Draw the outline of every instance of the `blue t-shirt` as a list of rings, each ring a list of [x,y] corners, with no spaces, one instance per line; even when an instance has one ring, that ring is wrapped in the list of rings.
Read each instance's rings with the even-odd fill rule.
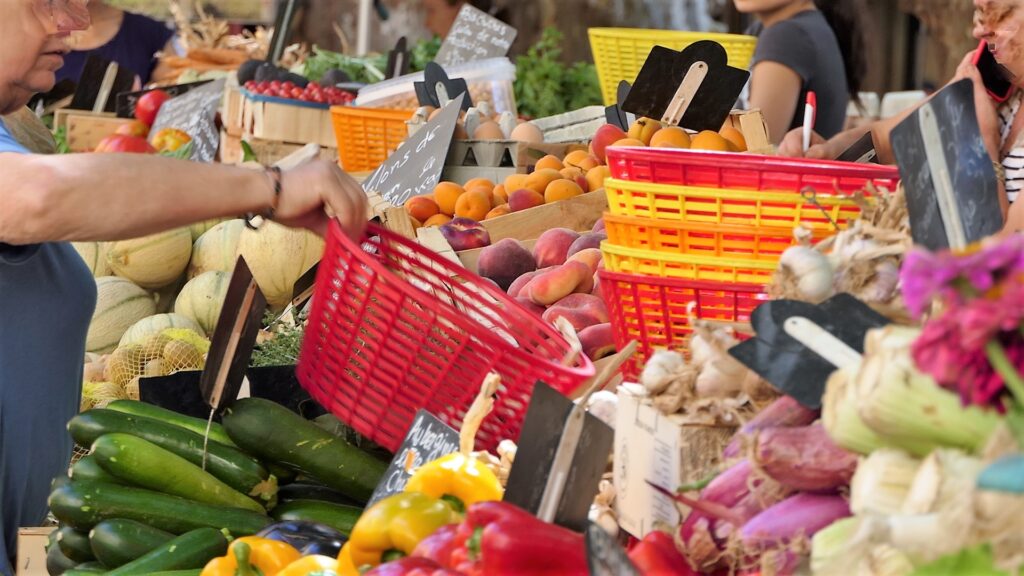
[[[155,54],[163,49],[175,33],[162,22],[137,14],[125,12],[122,23],[116,35],[107,44],[91,50],[71,52],[65,56],[63,66],[56,74],[57,81],[68,79],[78,82],[89,56],[96,55],[125,67],[139,76],[143,85],[147,84],[156,65]]]
[[[8,559],[16,553],[17,529],[21,527],[39,526],[45,520],[50,481],[66,472],[73,444],[65,428],[67,422],[79,410],[86,336],[96,300],[96,286],[88,269],[69,243],[47,243],[16,247],[0,242],[0,520],[0,574],[11,576],[14,572]],[[13,138],[0,119],[0,153],[28,153]],[[18,184],[0,177],[0,186],[7,188]]]

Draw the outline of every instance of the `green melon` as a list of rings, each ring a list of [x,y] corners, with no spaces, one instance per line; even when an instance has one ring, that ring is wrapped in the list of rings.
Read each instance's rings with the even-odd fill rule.
[[[126,331],[135,324],[144,318],[151,316],[155,313],[155,302],[151,295],[127,279],[111,276],[96,278],[98,298],[96,307],[89,327],[86,346],[87,352],[108,353],[113,351]]]
[[[192,247],[191,234],[188,228],[180,228],[134,239],[110,243],[106,259],[115,275],[132,280],[135,284],[148,289],[158,289],[172,283],[185,272],[190,260]]]
[[[197,322],[208,336],[212,336],[219,318],[224,301],[226,297],[231,277],[231,273],[219,271],[210,271],[202,274],[189,281],[182,289],[175,302],[174,313],[187,317]]]
[[[206,272],[217,271],[232,273],[237,259],[239,238],[242,232],[246,227],[244,221],[239,219],[235,219],[217,224],[197,239],[193,247],[188,273],[189,280]]]

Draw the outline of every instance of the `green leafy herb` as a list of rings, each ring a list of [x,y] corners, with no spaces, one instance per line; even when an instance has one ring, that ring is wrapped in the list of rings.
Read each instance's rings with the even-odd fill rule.
[[[441,39],[435,36],[434,38],[417,42],[410,51],[410,71],[416,72],[424,70],[427,64],[434,60],[441,46]]]
[[[556,28],[546,28],[541,39],[523,55],[517,58],[517,77],[514,87],[520,115],[537,118],[554,115],[601,103],[600,87],[595,68],[592,64],[582,63],[566,66],[561,61],[563,35]]]
[[[162,156],[182,160],[187,160],[191,158],[193,147],[193,142],[189,141],[175,150],[171,151],[169,150],[160,152],[159,155]]]
[[[71,152],[67,138],[67,130],[65,126],[61,126],[54,132],[54,139],[56,147],[56,152],[59,154],[66,154]]]
[[[370,84],[384,80],[387,63],[387,54],[371,54],[364,57],[354,57],[313,46],[313,53],[306,61],[303,68],[299,72],[313,81],[319,81],[328,70],[337,69],[344,71],[355,82]],[[436,37],[429,40],[420,40],[410,50],[410,71],[415,72],[424,70],[427,64],[434,60],[442,41]]]
[[[243,140],[240,142],[243,153],[243,162],[258,161],[257,157],[255,153],[250,144],[246,141]]]
[[[1007,572],[995,568],[991,550],[987,545],[979,548],[964,550],[957,554],[942,558],[930,564],[920,567],[914,572],[912,576],[957,576],[961,575],[982,576],[1008,576]]]
[[[304,323],[297,320],[295,327],[282,324],[275,325],[272,338],[256,346],[249,365],[256,367],[294,365],[297,361],[304,332]],[[264,324],[268,325],[276,319],[276,315],[268,313],[264,320]]]

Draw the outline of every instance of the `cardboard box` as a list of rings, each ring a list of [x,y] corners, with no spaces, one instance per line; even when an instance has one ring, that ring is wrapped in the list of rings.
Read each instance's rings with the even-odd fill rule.
[[[17,576],[48,576],[46,565],[46,546],[49,534],[57,527],[28,527],[19,529],[18,534],[17,565],[15,569]]]
[[[646,399],[634,396],[620,388],[615,432],[613,481],[616,491],[616,510],[621,528],[638,538],[642,538],[659,524],[677,525],[681,519],[675,502],[651,489],[647,484],[648,480],[666,488],[673,490],[684,484],[699,482],[720,468],[723,449],[735,432],[735,427],[690,426],[683,424],[681,415],[664,416]]]

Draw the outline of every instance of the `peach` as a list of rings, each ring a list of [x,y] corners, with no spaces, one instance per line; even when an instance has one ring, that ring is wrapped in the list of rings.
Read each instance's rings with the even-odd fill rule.
[[[593,277],[593,287],[591,291],[591,294],[598,297],[603,299],[602,286],[603,283],[600,278],[599,274],[595,273]],[[598,265],[598,270],[603,269],[603,258]]]
[[[599,127],[591,143],[591,152],[596,159],[602,164],[606,163],[606,150],[608,146],[627,137],[626,133],[616,126],[609,124]]]
[[[590,326],[579,332],[579,338],[582,345],[584,354],[593,361],[612,355],[617,351],[611,324],[606,322]]]
[[[478,222],[467,218],[455,218],[439,228],[441,232],[451,246],[453,250],[460,251],[484,247],[490,244],[489,232]]]
[[[491,209],[485,216],[483,220],[487,220],[495,218],[506,215],[511,213],[511,209],[507,203],[503,204],[500,204]]]
[[[580,261],[585,263],[591,268],[592,273],[596,273],[598,266],[602,259],[602,254],[600,249],[594,248],[587,248],[571,255],[566,261]]]
[[[578,332],[595,325],[609,322],[610,320],[606,304],[599,298],[587,293],[575,293],[566,296],[550,306],[543,316],[544,320],[554,323],[559,317],[563,317],[570,322]]]
[[[537,263],[541,268],[565,263],[568,255],[568,251],[571,246],[580,236],[577,232],[566,228],[554,228],[544,232],[537,240],[534,247],[533,254]]]
[[[599,249],[602,241],[607,240],[607,234],[603,232],[589,232],[581,235],[573,243],[569,248],[567,252],[567,257],[571,256],[581,251],[594,248]]]
[[[460,196],[457,200],[455,208],[455,217],[466,218],[477,221],[483,220],[491,209],[491,197],[489,192],[479,188],[468,191]]]
[[[507,238],[482,249],[477,264],[479,274],[496,282],[503,290],[507,291],[515,280],[525,274],[536,270],[536,263],[531,252],[522,246],[518,240]]]
[[[540,194],[544,194],[548,185],[553,182],[564,178],[558,170],[550,169],[543,169],[533,172],[528,176],[524,187],[532,189]]]
[[[473,178],[466,182],[467,183],[463,186],[467,191],[478,187],[485,187],[489,190],[491,190],[495,187],[495,183],[490,180],[486,178]]]
[[[523,289],[538,275],[551,269],[550,267],[526,273],[520,276],[513,281],[507,289],[507,293],[510,297],[515,298],[521,296],[525,296]]]
[[[553,155],[547,155],[537,161],[535,167],[535,171],[538,171],[546,169],[553,169],[557,171],[561,170],[565,167],[561,159]]]
[[[527,174],[512,174],[507,176],[503,183],[502,183],[507,193],[511,194],[511,192],[526,187]]]
[[[580,283],[573,292],[581,294],[591,294],[594,288],[595,276],[593,273],[586,275],[586,278],[582,281]],[[588,263],[584,262],[585,264],[590,265]]]
[[[404,206],[407,213],[413,218],[422,222],[439,213],[440,209],[436,202],[430,196],[415,196],[406,201]]]
[[[650,144],[652,138],[658,131],[662,129],[660,122],[650,118],[640,118],[633,123],[627,133],[627,137],[641,142],[646,146]]]
[[[589,266],[581,262],[576,261],[566,263],[539,274],[530,281],[519,294],[529,297],[534,303],[547,306],[555,303],[572,294],[580,284],[592,278]]]
[[[528,188],[524,188],[513,191],[509,196],[508,205],[512,212],[516,212],[545,204],[544,203],[544,198],[542,194]]]
[[[545,199],[545,203],[550,203],[575,197],[584,194],[583,190],[576,182],[569,180],[557,180],[550,183],[545,190],[544,195]]]
[[[508,203],[508,192],[503,184],[500,184],[494,187],[493,187],[491,192],[492,196],[492,204],[495,206]]]
[[[440,226],[450,222],[452,218],[450,216],[443,214],[437,214],[424,221],[422,225],[423,227],[427,227]]]
[[[523,297],[519,297],[515,299],[523,308],[540,318],[542,318],[546,308],[533,302],[529,298]]]
[[[438,205],[441,213],[451,216],[455,215],[456,202],[461,195],[465,193],[465,189],[461,186],[453,182],[449,182],[445,181],[438,184],[434,190],[434,199]]]
[[[606,166],[598,166],[589,170],[586,174],[586,178],[590,191],[595,191],[603,188],[605,179],[611,177],[610,169]]]
[[[606,232],[606,225],[603,217],[597,220],[592,228],[592,232]]]

